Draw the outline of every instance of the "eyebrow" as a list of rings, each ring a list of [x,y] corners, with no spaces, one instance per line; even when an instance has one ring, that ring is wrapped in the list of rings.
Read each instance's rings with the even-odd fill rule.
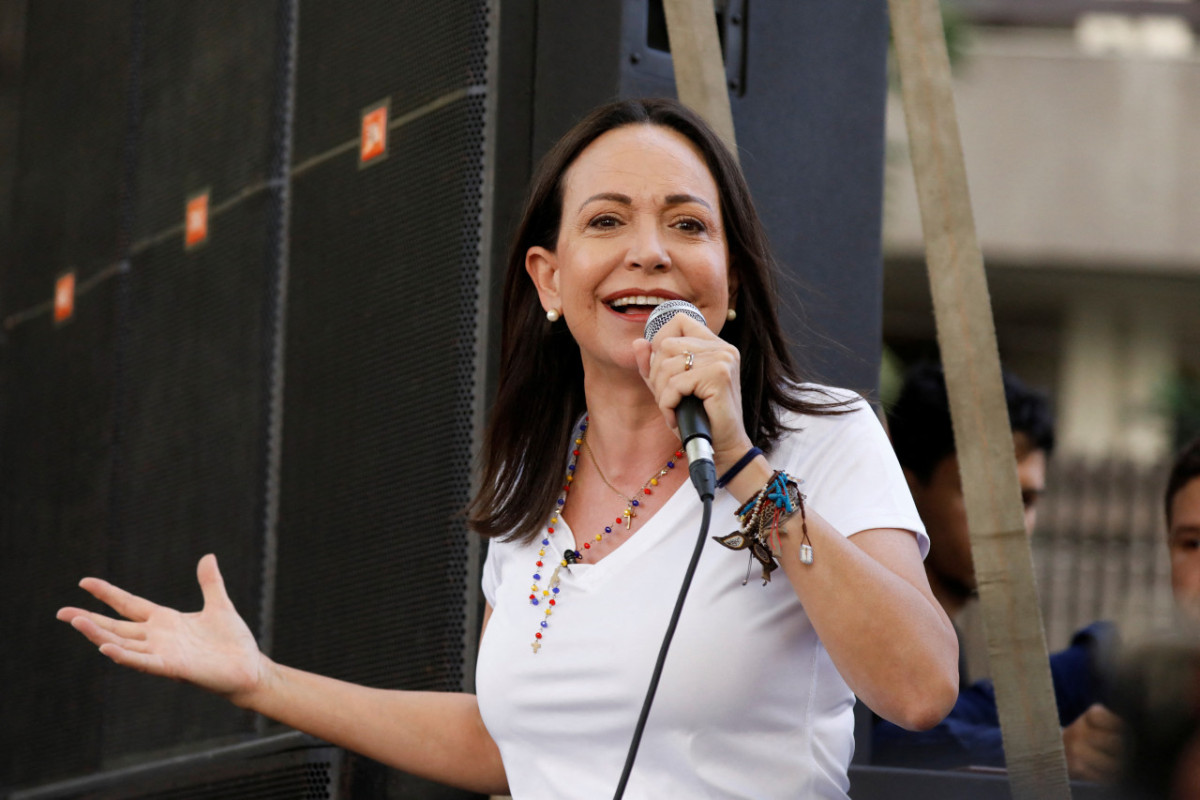
[[[579,206],[580,210],[593,201],[605,200],[619,203],[623,205],[632,205],[632,198],[624,194],[609,192],[595,194],[588,198]],[[703,206],[711,211],[712,207],[707,201],[697,196],[689,194],[674,194],[666,196],[665,201],[667,205],[678,205],[688,203],[696,203]]]

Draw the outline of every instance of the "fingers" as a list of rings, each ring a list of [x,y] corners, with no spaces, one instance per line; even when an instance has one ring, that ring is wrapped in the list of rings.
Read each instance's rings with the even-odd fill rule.
[[[233,607],[228,595],[214,555],[210,553],[201,558],[197,566],[197,577],[205,602],[205,606],[224,607]]]
[[[149,651],[144,635],[139,632],[133,637],[122,636],[92,619],[97,618],[108,623],[123,624],[77,609],[63,609],[59,614],[59,618],[68,623],[103,651],[105,645],[116,646],[132,652],[144,653]],[[122,623],[130,626],[134,623]],[[73,615],[69,612],[80,612]]]
[[[1089,707],[1084,714],[1090,726],[1102,730],[1119,733],[1124,729],[1124,724],[1121,718],[1102,704],[1096,703]]]
[[[1064,746],[1070,774],[1073,778],[1094,781],[1105,781],[1113,779],[1119,772],[1123,752],[1121,731],[1124,725],[1119,717],[1100,704],[1095,704],[1063,731]]]
[[[88,577],[80,581],[80,587],[128,619],[141,622],[148,618],[156,607],[154,603],[132,594],[101,579]]]
[[[115,663],[143,672],[166,675],[161,657],[154,655],[132,651],[116,644],[104,644],[100,646],[99,651]]]
[[[651,343],[642,338],[633,340],[633,349],[639,371],[643,379],[648,379],[650,374],[652,347]]]
[[[100,614],[77,608],[65,608],[58,611],[57,618],[77,628],[76,620],[84,621],[103,631],[121,639],[144,640],[146,636],[142,624],[121,620],[116,620]]]
[[[693,395],[703,401],[710,425],[715,451],[737,450],[739,455],[747,448],[741,444],[749,440],[744,431],[740,379],[740,359],[737,349],[720,338],[706,327],[683,315],[676,315],[656,336],[652,343],[635,344],[634,351],[642,377],[653,394],[669,428],[675,431],[677,424],[674,410],[684,396]]]

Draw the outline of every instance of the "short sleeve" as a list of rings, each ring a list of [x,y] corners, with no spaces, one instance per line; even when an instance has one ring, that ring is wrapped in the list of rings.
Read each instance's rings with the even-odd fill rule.
[[[489,540],[487,546],[487,555],[482,570],[481,585],[484,596],[490,607],[495,608],[496,604],[496,592],[499,581],[499,570],[498,563],[500,559],[498,547],[494,546],[494,540]]]
[[[797,433],[784,439],[773,454],[772,463],[804,481],[801,488],[810,506],[843,535],[849,536],[865,530],[884,528],[908,530],[916,535],[922,560],[928,554],[929,538],[918,514],[908,486],[890,443],[877,416],[865,401],[859,399],[851,403],[846,414],[795,417],[789,421],[799,428]],[[836,397],[845,390],[827,390]]]

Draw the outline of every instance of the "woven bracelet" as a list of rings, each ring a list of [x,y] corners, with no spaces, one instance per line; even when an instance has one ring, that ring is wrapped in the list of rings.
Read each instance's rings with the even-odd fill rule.
[[[743,457],[717,479],[716,488],[723,488],[732,480],[756,457],[763,454],[762,450],[756,446],[752,446]]]

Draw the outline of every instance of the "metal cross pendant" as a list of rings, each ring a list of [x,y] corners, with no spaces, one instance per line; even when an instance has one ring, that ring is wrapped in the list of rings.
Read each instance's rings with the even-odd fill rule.
[[[627,530],[631,530],[632,519],[636,514],[631,503],[625,510],[624,515],[626,518],[626,526]]]

